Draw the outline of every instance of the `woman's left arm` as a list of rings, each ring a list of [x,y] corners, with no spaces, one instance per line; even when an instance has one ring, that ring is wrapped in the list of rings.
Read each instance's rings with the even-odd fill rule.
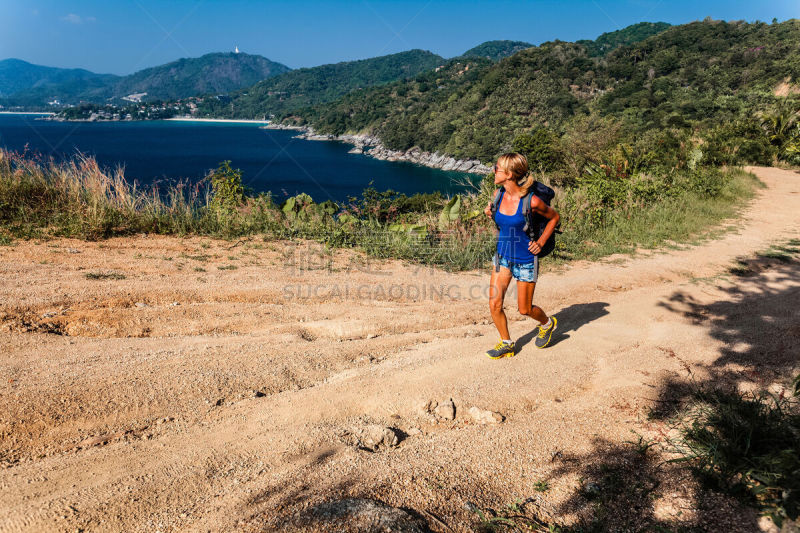
[[[560,216],[558,212],[534,195],[532,195],[531,202],[531,208],[534,212],[543,216],[548,219],[548,223],[537,241],[532,241],[528,247],[532,254],[538,254],[544,245],[554,232],[560,220]]]

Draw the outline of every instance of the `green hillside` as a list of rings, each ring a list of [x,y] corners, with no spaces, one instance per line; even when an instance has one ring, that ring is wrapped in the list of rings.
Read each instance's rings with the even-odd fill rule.
[[[514,54],[524,49],[534,46],[535,45],[522,41],[500,40],[488,41],[470,49],[460,56],[460,58],[483,57],[496,61]]]
[[[544,127],[550,136],[561,138],[589,115],[615,121],[616,129],[630,135],[648,130],[676,128],[689,134],[693,128],[708,129],[767,109],[777,101],[772,88],[786,79],[800,80],[800,22],[793,20],[778,24],[706,21],[671,27],[636,44],[622,46],[605,56],[596,56],[597,44],[552,42],[523,50],[496,63],[454,59],[437,72],[429,71],[411,80],[354,92],[331,104],[315,106],[296,114],[323,133],[366,132],[378,135],[389,148],[402,149],[418,146],[427,151],[438,151],[459,157],[478,157],[486,161],[511,148],[516,137]]]
[[[226,93],[290,71],[289,67],[258,55],[231,52],[207,54],[198,58],[183,58],[167,64],[142,70],[121,79],[111,87],[112,96],[119,97],[134,93],[147,92],[148,99],[175,99],[204,94]]]
[[[240,90],[231,95],[230,101],[213,98],[206,99],[199,112],[209,116],[221,115],[242,118],[251,118],[269,114],[285,114],[306,106],[332,101],[355,89],[374,86],[413,76],[421,72],[430,70],[446,61],[439,56],[424,50],[410,51],[357,61],[351,61],[299,69],[265,80],[252,87]]]

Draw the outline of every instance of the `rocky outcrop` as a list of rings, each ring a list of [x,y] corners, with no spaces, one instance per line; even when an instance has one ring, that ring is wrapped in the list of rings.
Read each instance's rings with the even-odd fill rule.
[[[301,126],[297,126],[281,124],[275,124],[271,123],[265,126],[261,126],[258,128],[263,129],[289,130],[304,131],[307,129]]]
[[[417,146],[404,151],[387,149],[377,136],[344,134],[343,135],[319,134],[310,127],[286,126],[279,124],[271,124],[265,129],[288,129],[303,130],[295,137],[307,140],[340,141],[355,145],[348,153],[364,154],[379,160],[394,161],[405,161],[442,170],[481,174],[491,173],[491,168],[485,165],[476,159],[461,160],[436,152],[432,153],[424,151]]]
[[[382,145],[378,145],[364,151],[365,154],[378,159],[393,161],[406,161],[430,167],[437,168],[447,171],[454,171],[484,174],[488,173],[492,170],[487,166],[483,165],[479,160],[459,160],[437,152],[433,153],[423,151],[418,147],[413,147],[405,151],[398,151],[387,149]]]

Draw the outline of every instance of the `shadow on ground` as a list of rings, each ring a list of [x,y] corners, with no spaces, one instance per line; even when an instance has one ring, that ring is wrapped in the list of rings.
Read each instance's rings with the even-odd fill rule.
[[[712,301],[694,296],[697,291],[677,291],[659,305],[707,328],[707,334],[723,343],[713,363],[699,367],[684,363],[687,372],[665,380],[657,388],[654,408],[648,416],[657,423],[674,420],[697,396],[699,390],[737,391],[743,385],[756,389],[763,389],[775,384],[787,385],[800,369],[800,263],[796,247],[778,247],[749,259],[740,261],[727,272],[734,285],[721,284],[719,297]],[[707,489],[691,471],[680,464],[667,462],[648,441],[640,439],[621,444],[598,440],[590,453],[580,456],[562,457],[555,475],[578,474],[582,482],[572,497],[556,510],[556,515],[573,511],[584,517],[580,531],[760,531],[758,512],[746,506],[744,502]],[[672,349],[667,348],[669,356],[680,358]],[[669,496],[669,501],[659,502],[661,496]]]
[[[630,442],[622,443],[596,439],[590,452],[578,455],[560,454],[554,458],[555,468],[551,473],[552,479],[568,476],[579,480],[572,495],[556,507],[548,508],[544,497],[528,494],[523,512],[514,517],[503,510],[483,509],[488,514],[496,517],[494,524],[499,527],[509,520],[522,530],[530,518],[557,528],[561,517],[570,514],[579,518],[575,527],[559,527],[561,532],[642,531],[760,531],[758,512],[736,499],[705,488],[685,464],[668,462],[659,445],[633,435]],[[711,301],[696,290],[676,292],[660,305],[706,328],[709,335],[723,344],[711,364],[700,367],[684,363],[687,372],[670,377],[657,387],[654,407],[649,416],[657,423],[669,421],[689,404],[700,390],[734,390],[744,382],[756,387],[766,387],[774,383],[787,383],[800,367],[800,263],[795,256],[800,249],[793,247],[778,247],[752,258],[738,261],[727,274],[734,284],[722,284],[718,297]],[[559,327],[554,343],[569,337],[568,333],[607,314],[604,303],[572,305],[558,313]],[[667,355],[683,361],[682,355],[666,347]],[[525,336],[523,344],[534,337],[535,331]]]
[[[736,285],[724,290],[725,296],[711,303],[704,303],[686,292],[675,292],[662,306],[708,328],[708,335],[724,343],[715,362],[692,372],[688,378],[676,377],[666,381],[660,388],[652,418],[664,420],[674,415],[697,388],[733,389],[746,382],[762,388],[774,383],[785,383],[800,366],[800,261],[784,256],[773,257],[760,255],[753,260],[741,260],[730,270]]]
[[[570,337],[569,332],[577,331],[581,327],[608,314],[606,308],[610,305],[605,302],[591,302],[593,303],[574,304],[567,307],[554,314],[557,319],[557,328],[553,335],[549,346],[553,346]],[[538,334],[538,327],[533,330],[520,337],[516,342],[517,349],[520,350],[532,340]]]

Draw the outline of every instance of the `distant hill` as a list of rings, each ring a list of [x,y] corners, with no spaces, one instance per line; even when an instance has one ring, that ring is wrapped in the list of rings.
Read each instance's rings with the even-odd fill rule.
[[[170,63],[142,70],[120,79],[111,87],[112,97],[120,97],[135,93],[147,93],[148,99],[176,99],[205,94],[226,93],[252,85],[262,80],[291,71],[287,66],[258,55],[231,52],[206,54],[198,58],[183,58]]]
[[[63,103],[75,103],[82,101],[101,103],[118,100],[128,95],[139,93],[147,93],[142,100],[158,100],[177,99],[208,94],[225,93],[254,84],[264,79],[291,71],[289,67],[260,56],[242,53],[210,53],[197,58],[185,58],[159,66],[148,68],[127,76],[99,75],[80,69],[68,70],[37,66],[14,60],[0,61],[0,67],[8,65],[4,71],[0,68],[0,82],[6,79],[5,103],[11,105],[36,106],[56,98]]]
[[[696,128],[731,123],[742,117],[751,117],[775,102],[774,89],[788,80],[800,80],[800,20],[772,24],[716,21],[711,20],[670,27],[654,34],[660,27],[655,24],[639,25],[599,37],[597,41],[574,43],[555,41],[529,48],[494,63],[484,58],[451,59],[443,68],[423,73],[410,80],[354,91],[335,101],[308,108],[282,119],[312,126],[320,133],[366,133],[378,136],[389,149],[404,150],[414,146],[462,158],[476,157],[486,161],[511,148],[511,142],[518,136],[543,127],[555,135],[572,127],[590,113],[625,121],[625,130],[641,132],[669,128]],[[609,46],[650,34],[646,39],[630,44],[620,44],[611,52],[601,55]]]
[[[642,41],[651,36],[658,34],[671,27],[670,23],[660,22],[641,22],[616,31],[604,33],[594,40],[579,40],[577,43],[585,46],[589,52],[589,55],[595,57],[605,55],[619,47],[625,45],[630,45]]]
[[[10,59],[0,60],[0,97],[6,97],[24,90],[35,89],[52,88],[62,84],[75,83],[97,83],[101,84],[110,83],[119,77],[109,74],[97,74],[84,69],[67,69],[37,65],[18,59]]]
[[[616,31],[604,33],[594,40],[580,40],[576,42],[586,47],[590,56],[594,57],[606,55],[620,46],[634,44],[668,29],[671,25],[664,22],[641,22]],[[536,46],[530,43],[522,41],[500,40],[494,40],[485,42],[465,52],[458,58],[483,57],[496,61],[515,54],[519,51]]]
[[[223,114],[236,117],[249,118],[270,114],[281,114],[308,106],[332,101],[355,89],[370,87],[414,76],[422,72],[431,70],[445,62],[444,58],[428,51],[416,49],[409,51],[362,60],[344,62],[294,70],[262,81],[253,86],[234,92],[229,100],[221,101],[215,98],[207,98],[200,112],[210,115]]]
[[[521,41],[501,40],[494,40],[485,42],[467,51],[459,57],[463,58],[474,57],[484,57],[496,61],[514,54],[524,49],[534,46],[533,44]]]

